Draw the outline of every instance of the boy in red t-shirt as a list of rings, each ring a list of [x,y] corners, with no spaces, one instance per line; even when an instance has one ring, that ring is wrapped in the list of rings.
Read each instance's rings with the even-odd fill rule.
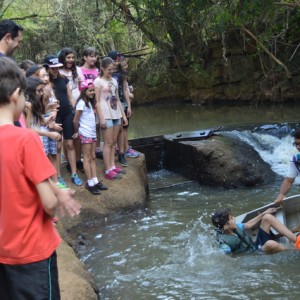
[[[55,251],[61,240],[51,220],[57,210],[63,215],[76,216],[80,211],[80,205],[73,199],[74,191],[59,188],[49,178],[56,172],[51,163],[46,156],[40,139],[37,134],[29,129],[14,127],[14,121],[18,119],[24,108],[25,101],[24,92],[26,85],[25,77],[14,61],[1,56],[0,61],[0,298],[4,300],[13,299],[60,299],[56,255]]]

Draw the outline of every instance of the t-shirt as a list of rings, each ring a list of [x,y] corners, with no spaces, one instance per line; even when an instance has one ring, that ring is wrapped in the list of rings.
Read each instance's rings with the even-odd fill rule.
[[[113,78],[115,78],[118,84],[118,92],[119,98],[124,108],[128,106],[127,103],[126,99],[124,95],[123,88],[123,74],[122,76],[121,72],[116,72],[112,74]]]
[[[29,129],[16,127],[12,125],[4,125],[0,127],[0,263],[13,265],[18,264],[25,264],[40,261],[48,258],[55,251],[61,240],[51,220],[51,217],[44,211],[39,195],[35,186],[50,177],[57,172],[46,156],[40,138],[36,133]]]
[[[65,77],[58,77],[54,79],[53,80],[54,92],[56,97],[59,101],[60,108],[59,106],[58,110],[57,115],[65,115],[71,113],[72,113],[72,107],[69,100],[67,90],[67,85],[69,80]]]
[[[96,78],[98,77],[99,73],[98,69],[96,68],[91,69],[87,69],[83,67],[81,67],[77,69],[77,70],[79,77],[79,81],[84,81],[89,83],[93,83]]]
[[[76,106],[76,110],[82,111],[82,113],[79,120],[79,126],[78,133],[86,137],[95,138],[96,138],[96,127],[95,114],[93,109],[91,105],[90,104],[88,108],[85,103],[82,99],[80,99]]]
[[[72,93],[73,100],[76,101],[79,97],[80,93],[78,85],[79,83],[79,79],[77,76],[74,80],[72,71],[68,71],[64,69],[60,69],[59,72],[63,75],[69,80],[68,84]],[[76,67],[77,70],[80,68]]]
[[[94,80],[94,85],[100,89],[100,107],[103,115],[105,119],[118,119],[122,118],[122,114],[120,109],[118,105],[117,104],[114,110],[113,106],[112,101],[113,96],[117,95],[118,93],[118,87],[117,82],[113,77],[109,80],[107,80],[103,78],[97,77],[95,81]]]
[[[288,171],[286,176],[290,178],[295,178],[299,175],[300,171],[300,154],[298,153],[292,157],[290,162],[289,165]],[[297,163],[297,167],[296,165]]]

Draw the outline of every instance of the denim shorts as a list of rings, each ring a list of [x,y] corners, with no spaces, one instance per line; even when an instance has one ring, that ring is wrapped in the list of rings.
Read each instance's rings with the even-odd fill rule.
[[[47,155],[56,155],[57,153],[57,141],[54,140],[48,137],[44,136],[42,136],[42,141],[44,148],[46,156]]]
[[[115,126],[121,125],[121,119],[106,119],[106,127],[107,129],[111,128]]]

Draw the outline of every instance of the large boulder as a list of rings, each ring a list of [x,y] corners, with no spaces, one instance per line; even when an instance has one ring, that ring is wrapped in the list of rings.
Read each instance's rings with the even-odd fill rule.
[[[249,145],[235,138],[219,134],[202,140],[186,141],[179,141],[171,139],[167,136],[165,142],[165,162],[166,168],[179,173],[187,177],[197,181],[202,184],[210,186],[231,187],[248,187],[265,184],[274,181],[276,176],[267,163],[263,161],[257,152]]]

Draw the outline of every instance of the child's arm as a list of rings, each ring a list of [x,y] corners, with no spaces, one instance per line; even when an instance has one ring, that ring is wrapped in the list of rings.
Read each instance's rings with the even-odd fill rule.
[[[106,122],[101,110],[100,103],[100,98],[101,88],[95,85],[95,92],[96,102],[96,106],[95,104],[96,111],[98,115],[100,123],[100,127],[102,128],[106,128]]]
[[[73,98],[71,90],[69,85],[67,84],[66,88],[67,86],[67,92],[68,98],[70,103],[73,108],[75,107],[75,102]]]
[[[246,223],[244,223],[244,229],[250,229],[254,226],[260,221],[261,221],[262,217],[266,214],[272,214],[276,212],[278,208],[272,207],[270,208],[265,211],[261,213],[257,216],[250,220]]]
[[[48,215],[53,216],[54,216],[58,202],[57,198],[53,190],[49,181],[49,179],[47,179],[36,185],[37,190],[39,195],[44,209]]]
[[[62,137],[58,132],[52,131],[43,131],[33,128],[31,129],[36,132],[39,136],[43,136],[48,137],[56,141],[60,141]]]
[[[73,118],[74,132],[75,132],[73,136],[73,138],[78,138],[78,137],[79,121],[80,117],[82,114],[82,110],[76,110],[75,113],[74,120]]]
[[[68,189],[59,189],[56,185],[51,179],[48,179],[36,185],[37,190],[39,194],[43,207],[47,214],[53,217],[57,209],[61,216],[68,215],[72,217],[80,213],[81,205],[74,199],[74,195],[75,191]]]
[[[117,103],[121,111],[122,116],[123,120],[123,125],[126,125],[124,126],[128,125],[128,121],[123,108],[122,104],[118,95],[118,89],[116,92]]]
[[[131,103],[129,95],[128,84],[126,80],[123,80],[123,94],[125,98],[127,105],[127,117],[130,117],[131,115]]]
[[[68,215],[72,217],[78,215],[80,212],[81,206],[74,198],[75,191],[70,189],[62,189],[58,188],[56,184],[50,179],[49,178],[49,182],[54,193],[57,199],[57,207],[58,213],[61,217],[62,216]]]

